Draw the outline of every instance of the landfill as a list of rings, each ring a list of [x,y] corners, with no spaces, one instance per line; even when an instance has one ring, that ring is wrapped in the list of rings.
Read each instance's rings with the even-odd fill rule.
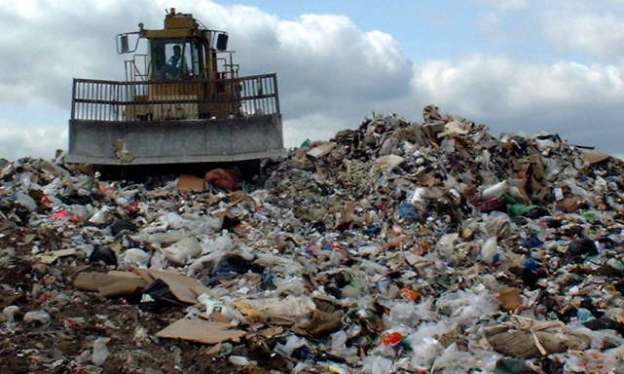
[[[272,373],[624,373],[624,185],[622,161],[586,147],[572,145],[554,134],[493,136],[486,126],[427,106],[421,122],[411,122],[396,115],[367,118],[358,128],[339,131],[330,141],[307,141],[283,159],[263,161],[261,175],[245,180],[235,169],[215,169],[202,176],[151,177],[143,181],[107,180],[87,165],[65,165],[62,154],[50,161],[30,158],[0,162],[0,372],[103,373],[192,373],[215,372]]]

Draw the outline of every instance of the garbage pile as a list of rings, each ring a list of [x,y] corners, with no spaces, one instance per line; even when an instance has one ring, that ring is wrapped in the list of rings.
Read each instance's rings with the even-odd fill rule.
[[[484,125],[440,113],[437,107],[428,106],[421,124],[394,116],[367,118],[358,129],[339,131],[331,141],[307,142],[279,162],[266,164],[264,177],[249,183],[230,170],[211,170],[205,178],[186,175],[173,180],[105,181],[85,167],[64,165],[61,159],[50,161],[27,159],[0,162],[0,372],[126,372],[379,373],[402,372],[441,373],[611,373],[624,371],[624,254],[624,196],[623,161],[567,143],[555,135],[493,137]]]

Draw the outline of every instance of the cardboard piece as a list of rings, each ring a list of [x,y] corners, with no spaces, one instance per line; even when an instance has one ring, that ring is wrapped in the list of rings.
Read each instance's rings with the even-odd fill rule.
[[[25,296],[22,294],[8,294],[1,291],[0,292],[0,310],[3,309],[8,306],[12,305],[18,300],[23,298]]]
[[[177,189],[182,192],[201,192],[205,191],[206,187],[206,181],[202,178],[190,175],[180,175],[177,181]]]
[[[269,339],[281,334],[284,332],[284,328],[283,328],[279,326],[272,326],[258,331],[258,335],[262,336],[265,338]]]
[[[530,199],[530,201],[544,201],[551,193],[550,189],[546,187],[546,179],[544,162],[542,156],[538,153],[519,160],[513,160],[513,166],[515,174],[514,186],[518,188],[524,199]]]
[[[378,169],[383,172],[389,172],[399,166],[404,161],[403,157],[391,154],[377,158],[375,162]]]
[[[583,157],[584,161],[588,163],[589,165],[593,165],[604,161],[610,158],[610,155],[601,152],[590,150],[584,150],[583,153]]]
[[[88,291],[98,291],[103,297],[111,297],[131,295],[140,292],[148,283],[142,277],[130,272],[112,271],[107,273],[91,272],[82,272],[77,275],[73,283],[75,288]]]
[[[316,337],[328,336],[330,334],[340,329],[342,325],[342,320],[343,314],[339,310],[332,313],[325,312],[320,310],[314,310],[310,319],[308,320],[304,320],[293,328],[300,333],[310,335]]]
[[[314,158],[319,158],[324,156],[331,152],[335,147],[337,143],[330,142],[329,143],[325,143],[317,146],[309,150],[306,154],[311,157]]]
[[[591,338],[581,333],[569,330],[561,321],[530,321],[530,323],[524,323],[520,325],[516,323],[507,323],[484,328],[484,335],[489,343],[495,351],[514,357],[527,358],[531,358],[548,355],[554,353],[561,353],[571,350],[585,350],[591,345]]]
[[[63,257],[72,256],[78,254],[78,251],[75,249],[65,249],[49,252],[43,253],[36,256],[39,262],[48,265],[54,263],[58,259]]]
[[[156,336],[162,338],[178,339],[196,342],[206,344],[215,344],[227,341],[239,339],[247,333],[245,331],[237,329],[232,329],[228,323],[218,322],[213,322],[200,319],[180,319],[157,333]]]
[[[74,286],[79,289],[89,291],[98,291],[102,296],[109,297],[131,295],[141,291],[148,285],[157,279],[161,280],[167,284],[172,294],[181,302],[189,304],[196,304],[198,296],[209,290],[197,280],[172,271],[164,271],[140,269],[133,269],[133,272],[127,271],[111,271],[107,273],[91,272],[82,272],[78,274],[74,280]]]
[[[75,278],[73,282],[74,287],[81,290],[88,291],[98,291],[99,286],[106,284],[110,278],[108,274],[104,273],[94,272],[80,272]]]
[[[564,198],[556,203],[556,208],[568,213],[572,213],[578,211],[584,203],[583,199],[577,196],[572,196]]]
[[[178,273],[170,271],[154,270],[137,269],[133,270],[148,284],[151,283],[157,279],[159,279],[166,283],[174,296],[181,302],[192,304],[196,304],[198,296],[209,291],[206,287],[202,285],[200,281],[196,279],[188,277]]]
[[[338,223],[335,229],[342,230],[346,229],[350,227],[354,220],[355,212],[355,206],[352,201],[347,201],[344,206],[339,223]]]
[[[511,312],[516,310],[522,306],[521,291],[520,289],[512,287],[507,287],[500,290],[498,294],[497,298],[502,308],[506,311]]]
[[[141,292],[147,285],[141,278],[131,277],[117,277],[113,276],[108,284],[99,287],[98,290],[101,295],[105,297],[116,297],[121,296],[132,295]]]

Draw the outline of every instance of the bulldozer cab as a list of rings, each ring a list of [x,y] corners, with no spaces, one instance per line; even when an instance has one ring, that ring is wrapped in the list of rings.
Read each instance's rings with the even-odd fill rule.
[[[239,85],[225,85],[224,80],[238,78],[238,65],[233,63],[233,51],[227,51],[228,34],[224,31],[213,30],[202,28],[192,15],[176,13],[174,8],[166,15],[163,29],[147,30],[140,23],[138,32],[118,34],[118,50],[119,54],[130,53],[128,38],[136,35],[134,53],[143,39],[147,51],[143,54],[133,54],[132,58],[125,61],[125,71],[127,79],[133,81],[170,82],[151,86],[148,92],[136,95],[135,100],[170,99],[174,100],[181,98],[203,100],[212,97],[218,104],[212,105],[202,104],[188,112],[189,108],[172,110],[168,106],[164,111],[156,110],[150,106],[136,106],[127,112],[127,116],[140,118],[147,117],[156,118],[181,116],[185,118],[196,115],[200,118],[235,116],[240,115]],[[211,84],[189,84],[193,81],[210,80]]]
[[[163,80],[190,79],[202,77],[203,65],[203,60],[200,59],[202,47],[199,42],[181,41],[174,40],[170,41],[152,41],[150,51],[150,57],[152,61],[150,79],[155,80]]]
[[[111,165],[238,161],[271,157],[284,154],[276,74],[269,74],[240,77],[238,65],[233,60],[234,52],[228,49],[229,34],[225,31],[206,28],[190,14],[178,13],[173,8],[166,14],[163,29],[147,29],[140,22],[138,31],[117,34],[117,53],[127,56],[124,61],[125,81],[105,81],[74,78],[70,127],[69,161]]]
[[[135,53],[141,40],[147,40],[147,54],[135,54],[132,59],[126,61],[126,76],[130,79],[172,80],[206,78],[221,79],[236,78],[238,73],[238,65],[233,64],[232,57],[234,51],[227,51],[228,37],[228,32],[204,28],[189,14],[176,13],[174,8],[166,15],[163,29],[155,30],[144,30],[143,24],[139,24],[139,32],[122,33],[117,36],[117,49],[120,54]],[[130,49],[130,37],[134,37],[134,49]],[[142,59],[143,64],[137,64]]]

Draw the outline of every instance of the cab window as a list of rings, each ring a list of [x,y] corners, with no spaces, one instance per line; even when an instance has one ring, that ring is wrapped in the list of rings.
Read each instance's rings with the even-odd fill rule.
[[[175,80],[192,78],[200,76],[203,65],[201,57],[201,44],[188,41],[152,40],[151,45],[151,78],[157,80]]]

